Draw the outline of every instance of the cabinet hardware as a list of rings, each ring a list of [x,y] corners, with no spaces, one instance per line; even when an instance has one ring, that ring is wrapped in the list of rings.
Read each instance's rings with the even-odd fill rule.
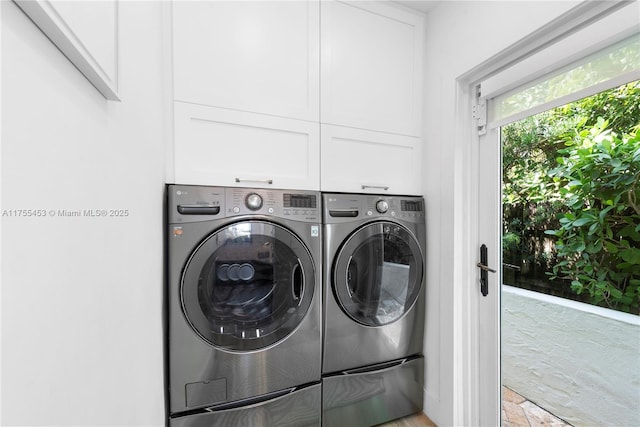
[[[237,183],[245,182],[264,183],[269,184],[273,184],[273,180],[271,179],[257,180],[259,179],[247,179],[237,178],[236,176],[235,181]]]
[[[378,186],[366,185],[362,185],[362,190],[364,190],[368,188],[373,189],[382,189],[386,191],[390,188],[387,186]]]

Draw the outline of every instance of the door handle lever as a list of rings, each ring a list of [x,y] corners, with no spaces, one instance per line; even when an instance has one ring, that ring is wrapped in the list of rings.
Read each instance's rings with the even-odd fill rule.
[[[488,296],[488,272],[496,273],[496,270],[488,267],[488,252],[486,244],[482,244],[480,248],[480,262],[475,265],[480,268],[480,276],[481,292],[483,296]]]
[[[479,263],[476,264],[476,266],[485,271],[492,272],[490,273],[494,273],[498,272],[496,270],[489,267],[479,262]]]

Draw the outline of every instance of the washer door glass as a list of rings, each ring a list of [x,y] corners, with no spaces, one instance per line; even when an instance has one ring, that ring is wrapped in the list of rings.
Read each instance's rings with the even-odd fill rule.
[[[359,323],[369,326],[379,326],[391,323],[402,317],[414,304],[418,297],[423,277],[423,267],[422,254],[415,238],[404,226],[390,222],[376,222],[364,226],[353,233],[340,249],[333,268],[333,290],[339,304],[345,313]]]
[[[300,323],[309,309],[315,285],[314,266],[309,252],[303,243],[293,233],[278,225],[260,221],[246,221],[230,225],[213,233],[200,244],[189,259],[183,273],[181,291],[184,312],[190,324],[201,337],[213,345],[233,351],[249,351],[266,347],[281,340],[293,332]]]

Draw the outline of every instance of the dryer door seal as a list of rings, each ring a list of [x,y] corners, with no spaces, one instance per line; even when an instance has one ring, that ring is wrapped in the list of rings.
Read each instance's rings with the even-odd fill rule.
[[[414,305],[419,295],[423,277],[423,257],[416,239],[410,231],[400,224],[384,221],[366,224],[354,232],[345,242],[339,251],[333,266],[333,290],[337,301],[343,311],[354,320],[366,326],[380,326],[392,323],[404,316]]]

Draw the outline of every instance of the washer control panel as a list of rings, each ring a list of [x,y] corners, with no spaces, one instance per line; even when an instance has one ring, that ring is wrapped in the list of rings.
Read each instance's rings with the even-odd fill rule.
[[[366,219],[393,218],[406,221],[419,223],[424,222],[425,214],[425,205],[423,197],[407,196],[393,196],[379,195],[328,193],[323,193],[323,200],[324,204],[323,209],[325,223],[335,223]]]
[[[251,193],[246,196],[245,200],[245,204],[247,208],[253,211],[257,211],[258,210],[262,207],[263,203],[263,199],[262,198],[259,194],[255,193]]]
[[[389,205],[387,201],[385,200],[379,200],[376,204],[376,210],[380,213],[385,213],[388,211],[389,207]]]
[[[298,221],[319,222],[321,217],[320,206],[320,196],[318,192],[297,190],[293,191],[261,189],[231,188],[226,188],[227,216],[233,215],[250,214],[259,214],[270,215]]]
[[[169,221],[173,223],[194,222],[243,215],[256,215],[275,216],[287,219],[306,222],[320,222],[320,192],[297,190],[280,190],[222,187],[179,185],[168,185]]]

